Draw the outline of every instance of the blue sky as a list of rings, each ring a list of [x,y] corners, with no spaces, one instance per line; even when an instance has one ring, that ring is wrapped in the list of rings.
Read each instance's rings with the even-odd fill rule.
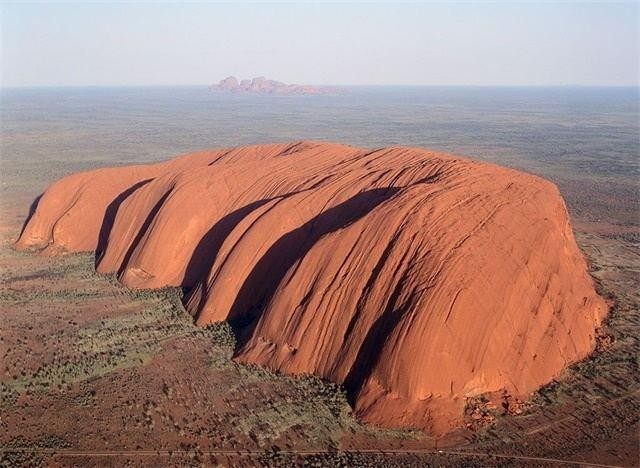
[[[638,84],[639,11],[637,2],[573,2],[566,3],[488,2],[461,3],[387,4],[263,4],[181,4],[119,3],[47,4],[4,3],[0,6],[2,31],[1,80],[2,86],[113,85],[155,85],[208,84],[232,74],[242,78],[261,75],[288,82],[317,84],[410,85],[629,85]]]

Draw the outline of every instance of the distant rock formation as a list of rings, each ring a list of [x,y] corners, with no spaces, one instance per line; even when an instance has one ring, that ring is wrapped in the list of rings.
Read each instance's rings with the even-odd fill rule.
[[[52,185],[43,195],[16,246],[21,249],[42,249],[46,252],[96,250],[97,270],[116,274],[125,285],[136,288],[157,288],[169,285],[187,287],[185,306],[200,326],[227,319],[239,334],[235,359],[292,374],[311,373],[345,385],[358,418],[388,427],[418,427],[440,435],[461,424],[467,399],[486,392],[505,391],[520,398],[558,376],[567,365],[586,356],[594,347],[596,330],[608,310],[604,300],[597,295],[585,261],[575,242],[564,202],[554,184],[531,175],[485,163],[420,149],[399,147],[368,150],[331,143],[303,142],[197,152],[158,164],[97,170],[69,176]]]
[[[245,79],[239,82],[235,76],[229,76],[215,85],[210,86],[210,90],[215,91],[225,91],[235,93],[250,93],[280,95],[307,95],[330,94],[335,93],[335,90],[324,87],[317,87],[305,85],[288,84],[263,77],[256,77],[251,80]]]

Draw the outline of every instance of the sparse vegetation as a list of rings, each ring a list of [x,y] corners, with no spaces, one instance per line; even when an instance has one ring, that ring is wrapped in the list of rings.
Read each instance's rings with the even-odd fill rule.
[[[275,445],[295,444],[297,439],[312,447],[339,447],[344,434],[359,433],[366,437],[381,437],[390,440],[416,440],[422,436],[420,432],[383,430],[361,425],[353,418],[343,390],[338,386],[313,376],[290,377],[257,366],[241,364],[231,360],[236,343],[232,328],[226,323],[215,323],[203,328],[195,326],[192,318],[182,307],[182,292],[178,287],[153,290],[130,290],[121,286],[113,275],[99,275],[93,271],[93,255],[81,254],[50,258],[24,255],[4,247],[0,253],[12,265],[2,273],[6,285],[0,293],[0,305],[11,317],[11,329],[1,342],[7,368],[0,382],[3,401],[2,411],[17,417],[26,410],[24,405],[55,403],[70,413],[105,411],[105,405],[115,405],[111,416],[103,416],[126,433],[155,434],[156,440],[176,440],[191,450],[200,447],[188,441],[205,440],[217,447],[252,447],[267,449]],[[122,395],[130,395],[120,403],[100,388],[114,379],[123,387]],[[187,371],[176,368],[176,362],[187,365]],[[34,352],[40,339],[45,349]],[[142,380],[139,385],[130,379],[131,374]],[[139,446],[149,448],[147,442]]]

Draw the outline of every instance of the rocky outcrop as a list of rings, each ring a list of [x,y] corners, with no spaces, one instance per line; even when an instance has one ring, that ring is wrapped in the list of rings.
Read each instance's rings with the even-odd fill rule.
[[[230,76],[209,87],[211,91],[223,91],[235,93],[248,93],[261,94],[284,95],[307,95],[332,94],[336,91],[328,88],[305,85],[288,84],[263,77],[257,77],[250,80],[245,78],[239,82],[236,77]]]
[[[554,184],[534,176],[493,165],[415,148],[385,148],[372,151],[332,143],[302,142],[293,144],[265,145],[197,153],[156,165],[97,170],[67,177],[46,190],[17,244],[18,248],[40,248],[48,251],[97,249],[97,270],[116,274],[125,285],[137,288],[154,288],[171,285],[188,288],[185,305],[199,326],[227,319],[239,334],[235,359],[293,374],[311,373],[346,385],[357,415],[367,422],[393,427],[416,427],[442,434],[461,423],[466,399],[486,392],[503,391],[521,398],[557,376],[568,364],[586,356],[595,344],[595,332],[606,312],[606,305],[596,292],[572,232],[564,202]]]

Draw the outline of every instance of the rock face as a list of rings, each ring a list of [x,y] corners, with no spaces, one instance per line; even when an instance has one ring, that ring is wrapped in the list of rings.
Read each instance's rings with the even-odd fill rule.
[[[277,95],[307,95],[328,94],[336,92],[328,88],[305,85],[288,84],[263,77],[257,77],[250,80],[245,78],[239,82],[235,77],[231,76],[220,81],[218,84],[210,86],[210,90],[215,91],[224,91],[236,93],[270,94]]]
[[[397,147],[370,151],[332,143],[304,142],[292,144],[254,146],[196,153],[160,164],[99,170],[73,175],[54,184],[45,192],[17,244],[18,248],[36,248],[51,252],[95,249],[98,272],[115,273],[126,286],[146,289],[178,284],[189,289],[184,304],[200,326],[227,319],[239,333],[235,359],[293,374],[311,373],[346,385],[357,416],[366,421],[390,427],[416,427],[441,434],[460,424],[466,399],[485,392],[504,390],[521,398],[558,375],[566,365],[587,356],[595,344],[595,332],[608,308],[596,293],[585,262],[574,240],[565,205],[556,187],[543,179],[505,168],[420,149]]]

